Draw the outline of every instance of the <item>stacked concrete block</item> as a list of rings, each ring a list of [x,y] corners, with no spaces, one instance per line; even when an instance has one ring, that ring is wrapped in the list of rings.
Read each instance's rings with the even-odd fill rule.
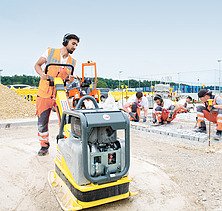
[[[153,127],[148,125],[145,125],[137,123],[132,123],[131,126],[131,128],[137,130],[147,132],[149,133],[160,134],[175,137],[179,138],[188,139],[194,141],[206,142],[208,140],[208,136],[207,134],[197,133],[193,132],[193,131],[181,129],[169,128],[164,127],[160,126]]]

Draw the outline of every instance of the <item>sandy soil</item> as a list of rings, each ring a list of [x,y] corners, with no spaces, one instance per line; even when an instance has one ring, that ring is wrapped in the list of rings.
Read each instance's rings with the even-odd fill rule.
[[[127,210],[139,211],[156,210],[222,210],[222,182],[221,178],[222,172],[222,143],[213,143],[210,151],[206,143],[193,142],[186,140],[133,130],[131,130],[131,165],[130,176],[134,179],[130,186],[131,191],[138,191],[137,195],[128,199],[89,209],[88,210],[118,210],[122,211]],[[39,144],[37,140],[37,129],[35,125],[17,127],[13,127],[6,129],[0,129],[0,158],[1,162],[0,169],[0,210],[61,210],[61,209],[48,184],[47,179],[47,175],[49,170],[53,169],[53,158],[55,154],[55,139],[58,132],[58,124],[51,124],[50,129],[50,139],[51,143],[50,154],[45,157],[39,157],[36,155],[39,148]]]
[[[35,109],[35,105],[25,99],[19,95],[14,91],[6,86],[0,84],[0,94],[1,98],[0,103],[0,120],[12,119],[27,118],[31,118],[35,117],[35,113],[36,113]]]

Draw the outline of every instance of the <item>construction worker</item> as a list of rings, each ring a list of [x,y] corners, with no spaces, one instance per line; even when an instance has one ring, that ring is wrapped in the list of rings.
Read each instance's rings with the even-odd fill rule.
[[[152,117],[153,115],[153,124],[157,125],[161,125],[165,123],[165,122],[170,123],[176,116],[178,108],[174,105],[173,106],[173,102],[169,99],[163,99],[158,93],[154,98],[155,104],[154,102],[153,112]]]
[[[214,137],[215,140],[220,140],[220,139],[222,136],[222,99],[220,96],[216,96],[211,93],[213,92],[206,89],[202,89],[198,92],[198,96],[200,100],[204,103],[204,106],[201,105],[196,107],[197,111],[197,124],[198,128],[195,131],[197,132],[206,133],[206,125],[204,119],[205,118],[209,121],[217,124],[217,128],[216,134]]]
[[[144,97],[142,92],[137,92],[136,94],[131,96],[128,100],[123,106],[123,108],[130,116],[130,120],[132,121],[139,122],[140,118],[140,110],[143,109],[144,113],[143,122],[146,122],[148,113],[148,101],[146,97],[145,96]]]
[[[188,107],[188,103],[189,105],[192,101],[192,97],[188,96],[185,98],[181,99],[176,103],[184,107],[185,108],[187,108]]]
[[[176,105],[178,105],[180,109],[176,112],[178,113],[189,112],[192,107],[193,109],[193,106],[194,105],[190,106],[192,101],[192,97],[188,96],[186,98],[180,99],[177,103],[176,101]]]
[[[54,86],[51,86],[48,80],[48,76],[43,72],[42,65],[45,64],[55,63],[62,64],[70,64],[76,67],[76,60],[70,56],[75,50],[80,40],[76,35],[72,34],[66,34],[63,38],[63,47],[59,49],[48,48],[43,55],[39,58],[34,67],[36,71],[40,76],[39,88],[38,89],[36,104],[36,113],[38,117],[38,135],[41,147],[38,153],[39,157],[48,154],[48,150],[50,145],[49,142],[49,137],[48,126],[50,113],[52,109],[55,105],[55,90]],[[72,74],[70,69],[59,66],[53,66],[49,67],[51,77],[61,77],[64,81]]]

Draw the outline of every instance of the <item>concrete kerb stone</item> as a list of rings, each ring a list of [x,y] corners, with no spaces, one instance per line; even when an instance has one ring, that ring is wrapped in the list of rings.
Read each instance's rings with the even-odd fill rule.
[[[182,138],[189,139],[190,139],[190,133],[184,133],[182,136]]]
[[[37,118],[33,118],[35,119],[17,119],[5,120],[1,120],[0,123],[0,129],[8,129],[14,127],[26,126],[37,125]],[[49,123],[58,123],[58,119],[50,119]]]
[[[136,130],[153,133],[158,134],[166,135],[174,137],[187,139],[192,141],[196,141],[205,142],[209,139],[208,138],[207,134],[196,133],[192,131],[185,131],[181,129],[173,129],[158,127],[152,127],[149,125],[145,125],[140,123],[136,123],[135,122],[131,123],[131,128]]]
[[[206,142],[208,139],[208,135],[204,134],[202,134],[201,136],[200,134],[199,141],[202,142]]]

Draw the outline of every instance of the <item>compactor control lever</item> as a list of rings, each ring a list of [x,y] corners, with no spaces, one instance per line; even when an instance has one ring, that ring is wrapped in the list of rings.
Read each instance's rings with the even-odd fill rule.
[[[71,74],[72,76],[74,72],[74,68],[73,65],[68,64],[64,64],[50,63],[52,64],[47,64],[45,68],[45,73],[47,76],[47,81],[49,81],[49,85],[52,86],[54,86],[54,78],[52,76],[48,75],[47,74],[50,66],[56,66],[67,67],[71,69]]]
[[[47,74],[50,66],[56,66],[67,67],[71,68],[71,75],[73,75],[74,71],[74,66],[69,64],[64,64],[50,63],[52,64],[47,64],[45,68],[45,74]]]

